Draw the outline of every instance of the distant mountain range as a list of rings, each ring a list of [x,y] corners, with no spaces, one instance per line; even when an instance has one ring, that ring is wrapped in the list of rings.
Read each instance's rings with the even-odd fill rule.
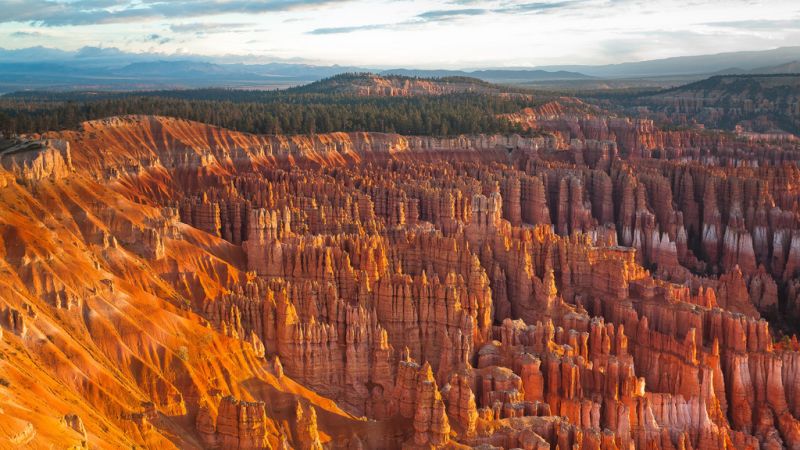
[[[417,77],[438,77],[469,76],[493,83],[531,85],[556,83],[560,86],[609,80],[679,76],[699,78],[715,74],[761,73],[800,72],[800,47],[786,47],[765,51],[725,53],[713,55],[690,56],[598,66],[577,65],[524,68],[493,68],[469,70],[428,70],[399,68],[388,70],[350,66],[323,66],[289,62],[274,62],[263,64],[245,64],[231,58],[214,58],[195,55],[172,55],[124,52],[115,48],[85,47],[74,52],[42,47],[11,50],[0,48],[0,93],[31,89],[71,90],[76,89],[120,90],[213,87],[250,88],[278,88],[305,84],[342,73],[371,72],[383,75],[399,75]]]
[[[548,71],[566,71],[577,72],[590,76],[600,78],[629,78],[686,75],[709,75],[734,68],[747,71],[763,68],[768,68],[782,65],[800,60],[800,46],[793,46],[761,51],[748,51],[723,53],[707,55],[685,56],[645,61],[593,66],[585,65],[569,65],[543,66],[537,68]]]
[[[776,74],[795,74],[800,73],[800,61],[795,60],[787,63],[774,66],[764,67],[748,70],[742,69],[737,67],[728,69],[721,70],[711,75],[744,75],[763,74],[767,75]]]
[[[496,83],[526,83],[536,81],[571,80],[580,80],[593,78],[581,73],[565,71],[548,71],[536,69],[489,69],[469,71],[457,70],[426,70],[404,69],[393,69],[380,72],[383,75],[397,75],[413,77],[433,78],[456,77],[470,77]]]

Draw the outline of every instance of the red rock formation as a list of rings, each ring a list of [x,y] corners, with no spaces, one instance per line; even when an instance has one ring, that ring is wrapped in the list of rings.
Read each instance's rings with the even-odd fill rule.
[[[312,405],[306,409],[298,402],[296,410],[297,430],[297,443],[299,447],[311,450],[321,450],[323,447],[320,441],[319,433],[317,429],[317,417],[315,409]]]
[[[800,359],[795,339],[774,342],[800,312],[799,171],[781,162],[778,151],[758,143],[734,143],[715,133],[663,132],[648,120],[607,117],[589,106],[563,100],[530,112],[526,119],[548,137],[488,136],[433,138],[361,133],[285,137],[249,135],[167,118],[131,117],[87,123],[82,130],[0,154],[0,271],[0,351],[2,355],[0,438],[15,443],[107,443],[113,447],[192,448],[371,448],[487,446],[510,448],[790,448],[800,443]]]
[[[414,436],[413,441],[414,445],[426,448],[441,446],[449,440],[450,427],[443,400],[433,377],[430,366],[426,363],[420,370],[416,382],[417,390],[415,398],[414,427]]]
[[[28,141],[12,142],[11,145],[6,144],[0,153],[0,166],[7,171],[20,183],[29,183],[44,180],[56,181],[66,177],[73,171],[69,142],[61,140],[45,140],[41,141]]]

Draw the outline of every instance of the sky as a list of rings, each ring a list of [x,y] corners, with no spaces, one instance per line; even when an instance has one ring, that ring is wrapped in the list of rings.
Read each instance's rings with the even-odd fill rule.
[[[603,64],[687,55],[766,49],[800,44],[800,1],[729,0],[719,1],[674,0],[405,0],[398,1],[328,0],[0,0],[0,48],[13,49],[42,46],[74,51],[85,46],[114,47],[127,52],[229,56],[239,60],[256,62],[283,61],[380,67],[453,68],[497,67],[526,67],[557,64]]]

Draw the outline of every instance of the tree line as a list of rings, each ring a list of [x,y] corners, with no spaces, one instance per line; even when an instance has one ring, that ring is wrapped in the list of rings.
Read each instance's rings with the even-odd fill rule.
[[[307,94],[282,91],[250,91],[219,89],[139,92],[135,93],[45,92],[23,92],[0,97],[0,129],[5,135],[75,129],[84,121],[126,114],[162,115],[198,121],[244,132],[278,134],[306,134],[339,131],[360,131],[393,132],[411,135],[449,136],[462,134],[523,132],[519,126],[498,116],[535,105],[528,99],[471,93],[436,96],[401,97],[359,97],[340,94]]]

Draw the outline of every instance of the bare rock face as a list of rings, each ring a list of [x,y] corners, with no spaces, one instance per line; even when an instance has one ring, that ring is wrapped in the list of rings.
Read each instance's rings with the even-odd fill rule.
[[[464,375],[456,374],[451,377],[449,384],[443,390],[447,400],[447,415],[456,423],[463,428],[464,435],[471,435],[475,433],[478,415],[475,396],[471,388],[469,378]]]
[[[13,174],[18,182],[25,183],[47,180],[56,181],[69,175],[73,171],[69,142],[61,140],[44,140],[42,141],[13,141],[0,143],[0,166]]]
[[[502,197],[499,192],[495,192],[487,198],[482,195],[477,195],[472,198],[472,217],[465,231],[465,235],[470,242],[482,243],[486,240],[498,234],[499,228],[503,226],[502,217]]]
[[[12,333],[23,338],[27,335],[28,330],[24,313],[14,308],[6,307],[2,313],[2,325]]]
[[[527,223],[534,224],[549,224],[551,221],[546,192],[542,180],[537,177],[526,177],[521,180],[521,199],[520,197],[522,219]]]
[[[79,435],[80,439],[80,448],[89,449],[87,432],[82,420],[78,415],[74,414],[68,414],[63,417],[61,421],[64,426],[69,428]]]
[[[317,429],[317,417],[316,412],[313,406],[305,408],[298,402],[296,410],[297,430],[298,436],[297,441],[300,447],[312,450],[321,450],[323,447],[320,441],[319,433]]]
[[[196,429],[200,437],[202,442],[206,447],[213,448],[217,446],[218,439],[217,434],[217,419],[216,408],[212,409],[212,406],[204,402],[198,410],[196,418]]]
[[[186,201],[179,206],[181,220],[199,229],[207,232],[216,236],[220,236],[221,223],[220,214],[220,205],[216,202],[210,201],[205,194],[194,202]]]
[[[201,408],[198,414],[196,423],[197,429],[206,445],[224,448],[233,448],[253,450],[272,448],[267,437],[268,433],[264,402],[244,402],[228,396],[222,398],[217,409],[217,414],[215,418],[206,407]]]
[[[414,436],[413,441],[415,445],[426,448],[433,447],[439,447],[447,443],[449,439],[450,427],[443,400],[433,376],[430,365],[426,363],[419,371],[416,382],[417,390],[415,397],[414,426]]]

